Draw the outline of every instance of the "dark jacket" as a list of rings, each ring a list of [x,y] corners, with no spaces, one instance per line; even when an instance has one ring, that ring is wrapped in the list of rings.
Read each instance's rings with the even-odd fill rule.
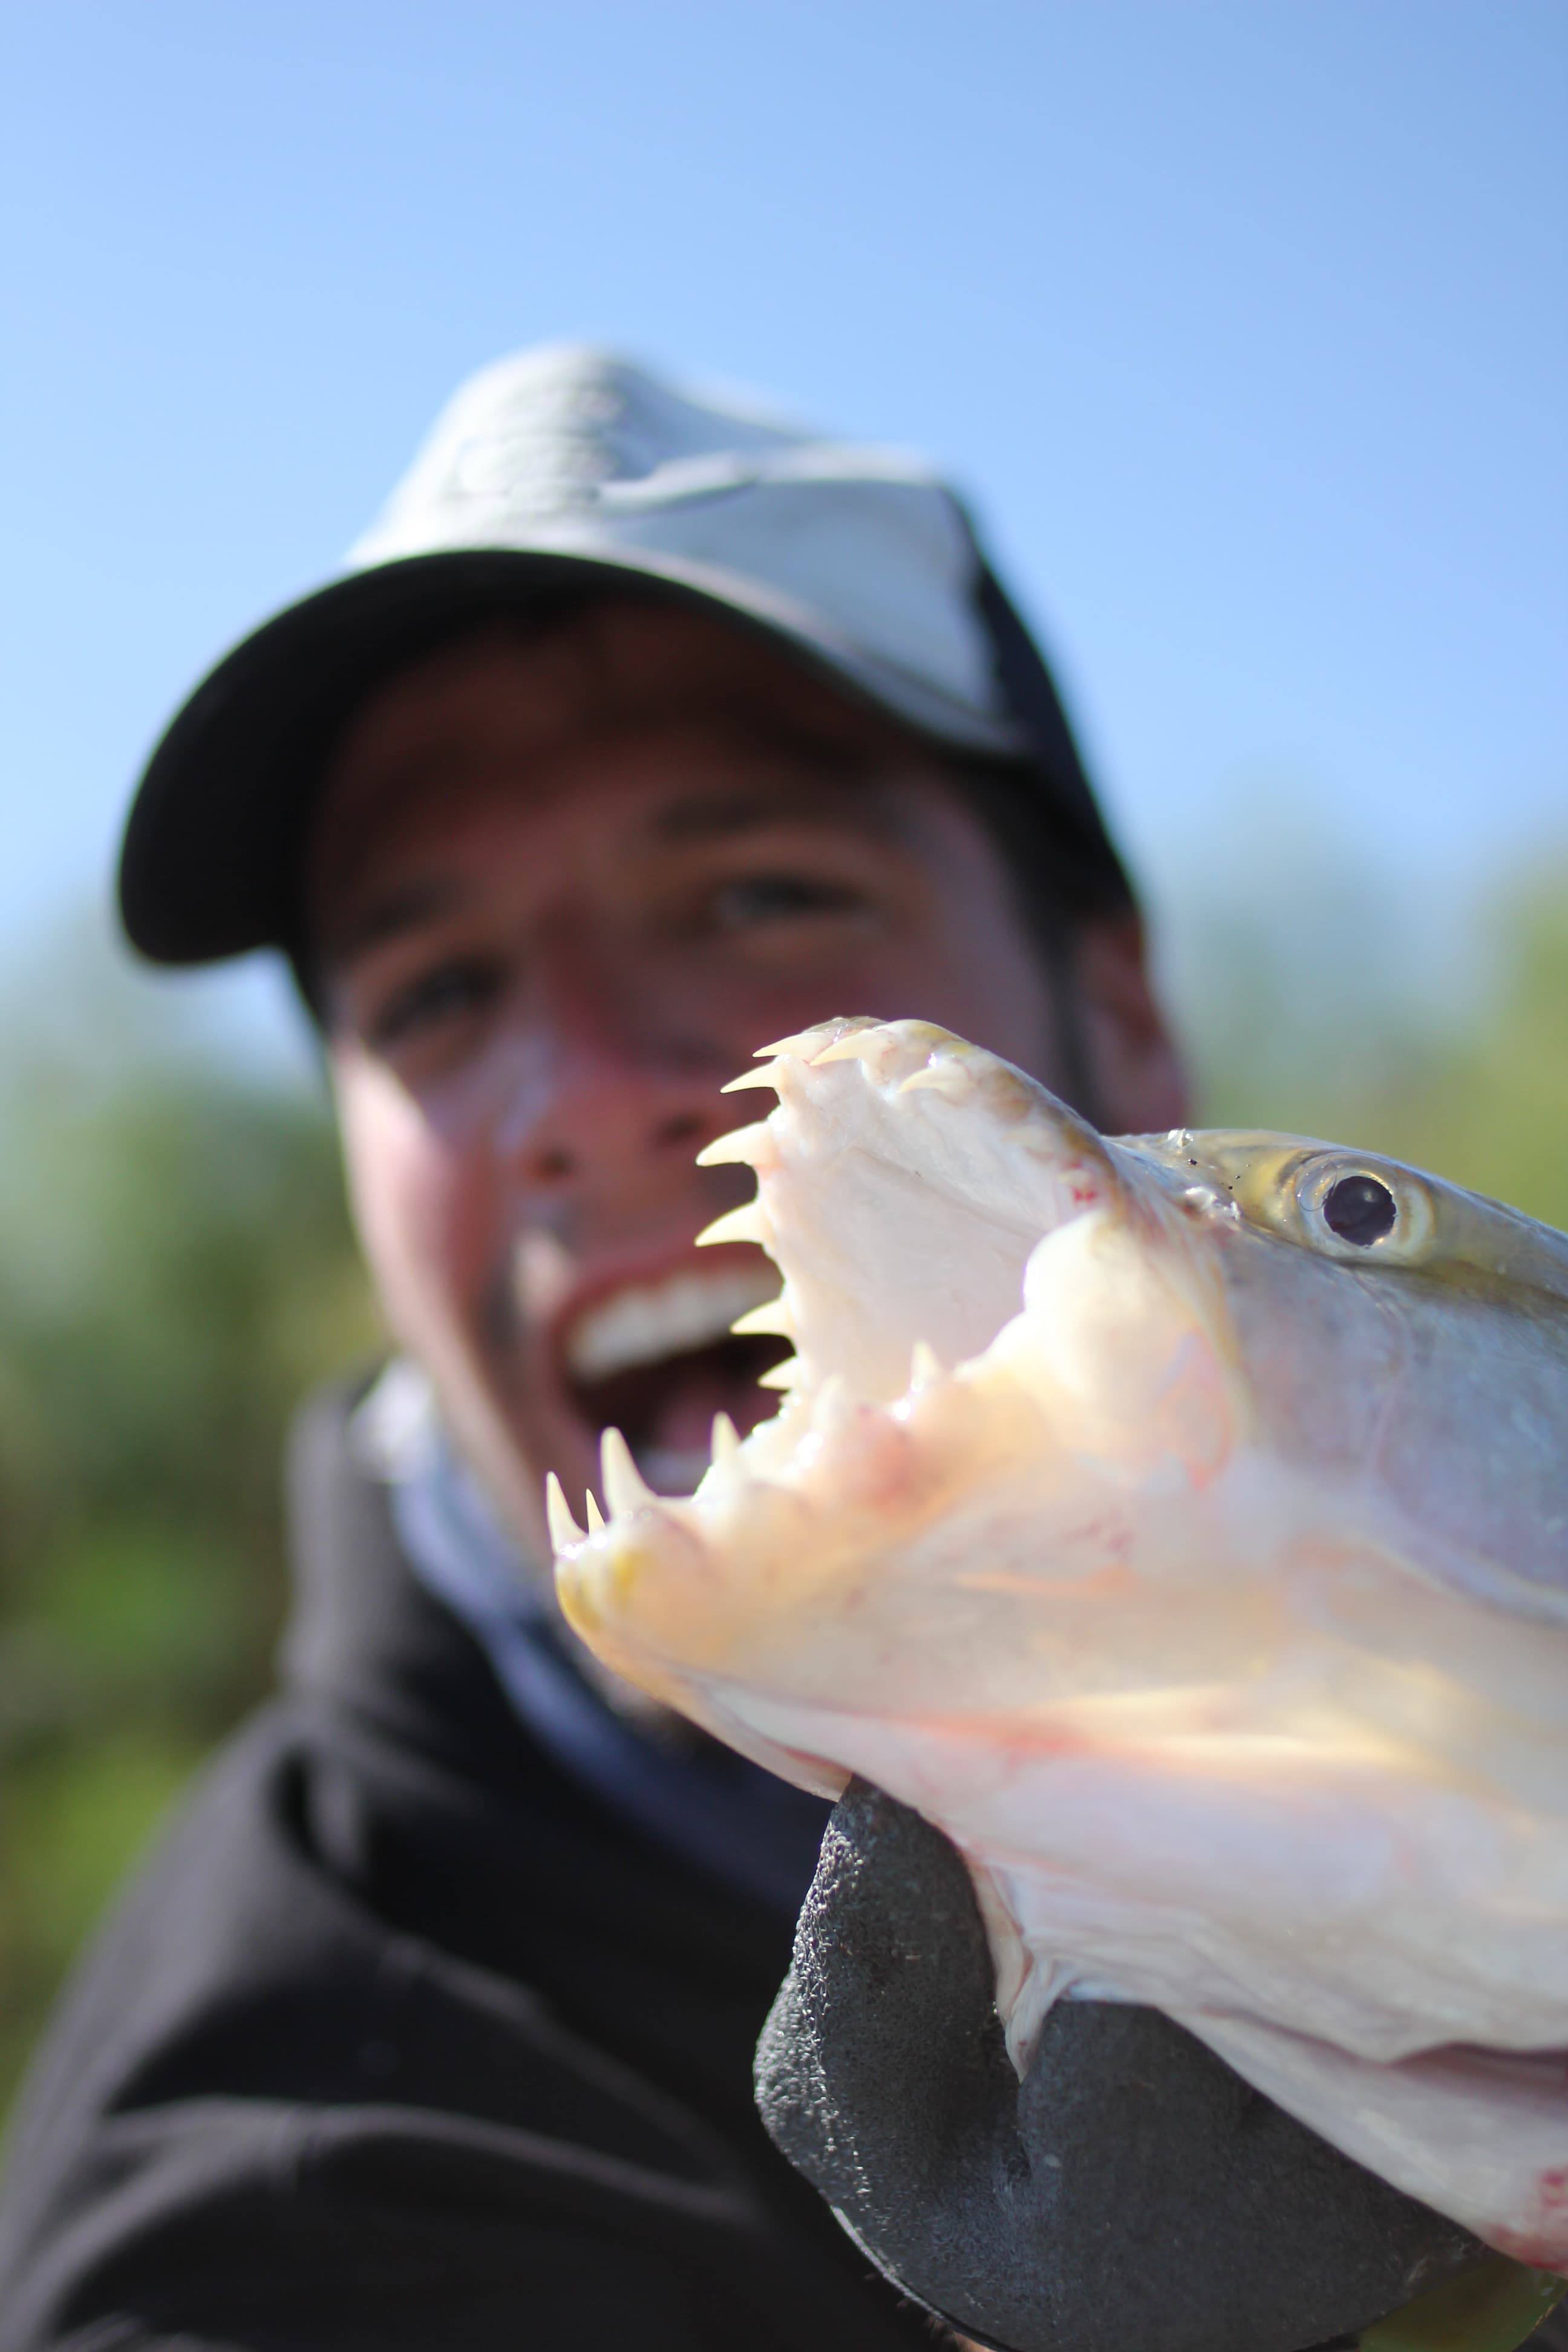
[[[929,2324],[900,2303],[766,2141],[752,2108],[752,2049],[789,1958],[789,1924],[652,1847],[559,1771],[517,1724],[479,1648],[411,1575],[395,1543],[384,1493],[351,1465],[340,1398],[306,1419],[296,1459],[300,1595],[279,1695],[219,1757],[97,1942],[45,2041],[12,2142],[0,2235],[0,2345],[5,2352],[884,2352],[932,2343]]]

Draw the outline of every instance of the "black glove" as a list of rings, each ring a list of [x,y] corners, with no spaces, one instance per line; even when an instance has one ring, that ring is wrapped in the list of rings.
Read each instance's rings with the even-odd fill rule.
[[[835,1811],[797,1929],[794,1962],[758,2046],[757,2095],[765,2126],[784,2153],[819,2189],[868,2254],[900,2288],[966,2335],[1010,2352],[1296,2352],[1343,2340],[1478,2259],[1484,2252],[1464,2230],[1378,2180],[1275,2106],[1186,2032],[1152,2009],[1063,2000],[1047,2016],[1037,2057],[1021,2085],[1006,2056],[994,2007],[993,1965],[965,1868],[949,1842],[907,1809],[857,1783]]]

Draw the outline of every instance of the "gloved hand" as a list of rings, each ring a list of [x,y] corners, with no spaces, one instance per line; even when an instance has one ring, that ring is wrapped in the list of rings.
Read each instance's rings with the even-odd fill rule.
[[[907,2293],[969,2336],[1012,2352],[1283,2352],[1356,2341],[1363,2330],[1418,2295],[1497,2263],[1464,2230],[1375,2179],[1277,2108],[1183,2030],[1148,2008],[1067,2000],[1052,2010],[1026,2081],[1017,2083],[995,2018],[992,1961],[965,1869],[951,1843],[912,1812],[857,1783],[836,1810],[797,1930],[795,1959],[758,2048],[757,2095],[764,2123],[781,2149],[818,2188],[872,2260]]]

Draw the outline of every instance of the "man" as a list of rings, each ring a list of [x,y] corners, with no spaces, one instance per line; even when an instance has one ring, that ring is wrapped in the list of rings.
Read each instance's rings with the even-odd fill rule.
[[[947,490],[907,458],[823,441],[589,351],[547,350],[490,370],[458,394],[344,578],[259,629],[196,691],[150,763],[127,834],[121,904],[138,948],[177,965],[272,945],[289,955],[325,1042],[357,1223],[398,1352],[390,1370],[308,1415],[294,1460],[300,1592],[277,1701],[220,1758],[89,1957],[44,2047],[15,2137],[0,2249],[5,2352],[624,2347],[872,2352],[931,2337],[766,2142],[752,2109],[751,2059],[820,1838],[825,1811],[606,1684],[553,1614],[540,1491],[552,1466],[580,1505],[605,1424],[622,1426],[656,1486],[691,1483],[716,1411],[754,1423],[770,1346],[727,1331],[771,1286],[749,1246],[694,1252],[696,1233],[747,1190],[694,1156],[734,1118],[718,1090],[766,1040],[840,1011],[932,1017],[1028,1066],[1113,1129],[1168,1127],[1181,1115],[1178,1071],[1144,977],[1135,908],[1045,670]]]

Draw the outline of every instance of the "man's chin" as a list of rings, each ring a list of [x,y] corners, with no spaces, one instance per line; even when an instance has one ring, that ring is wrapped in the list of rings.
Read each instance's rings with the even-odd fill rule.
[[[520,1548],[526,1564],[548,1580],[552,1558],[542,1497],[547,1472],[556,1466],[564,1486],[569,1476],[580,1481],[590,1474],[594,1459],[591,1433],[580,1427],[536,1427],[534,1418],[511,1412],[498,1388],[479,1382],[466,1368],[457,1375],[444,1377],[440,1367],[424,1366],[431,1383],[442,1428],[460,1460],[478,1483],[497,1517]]]

